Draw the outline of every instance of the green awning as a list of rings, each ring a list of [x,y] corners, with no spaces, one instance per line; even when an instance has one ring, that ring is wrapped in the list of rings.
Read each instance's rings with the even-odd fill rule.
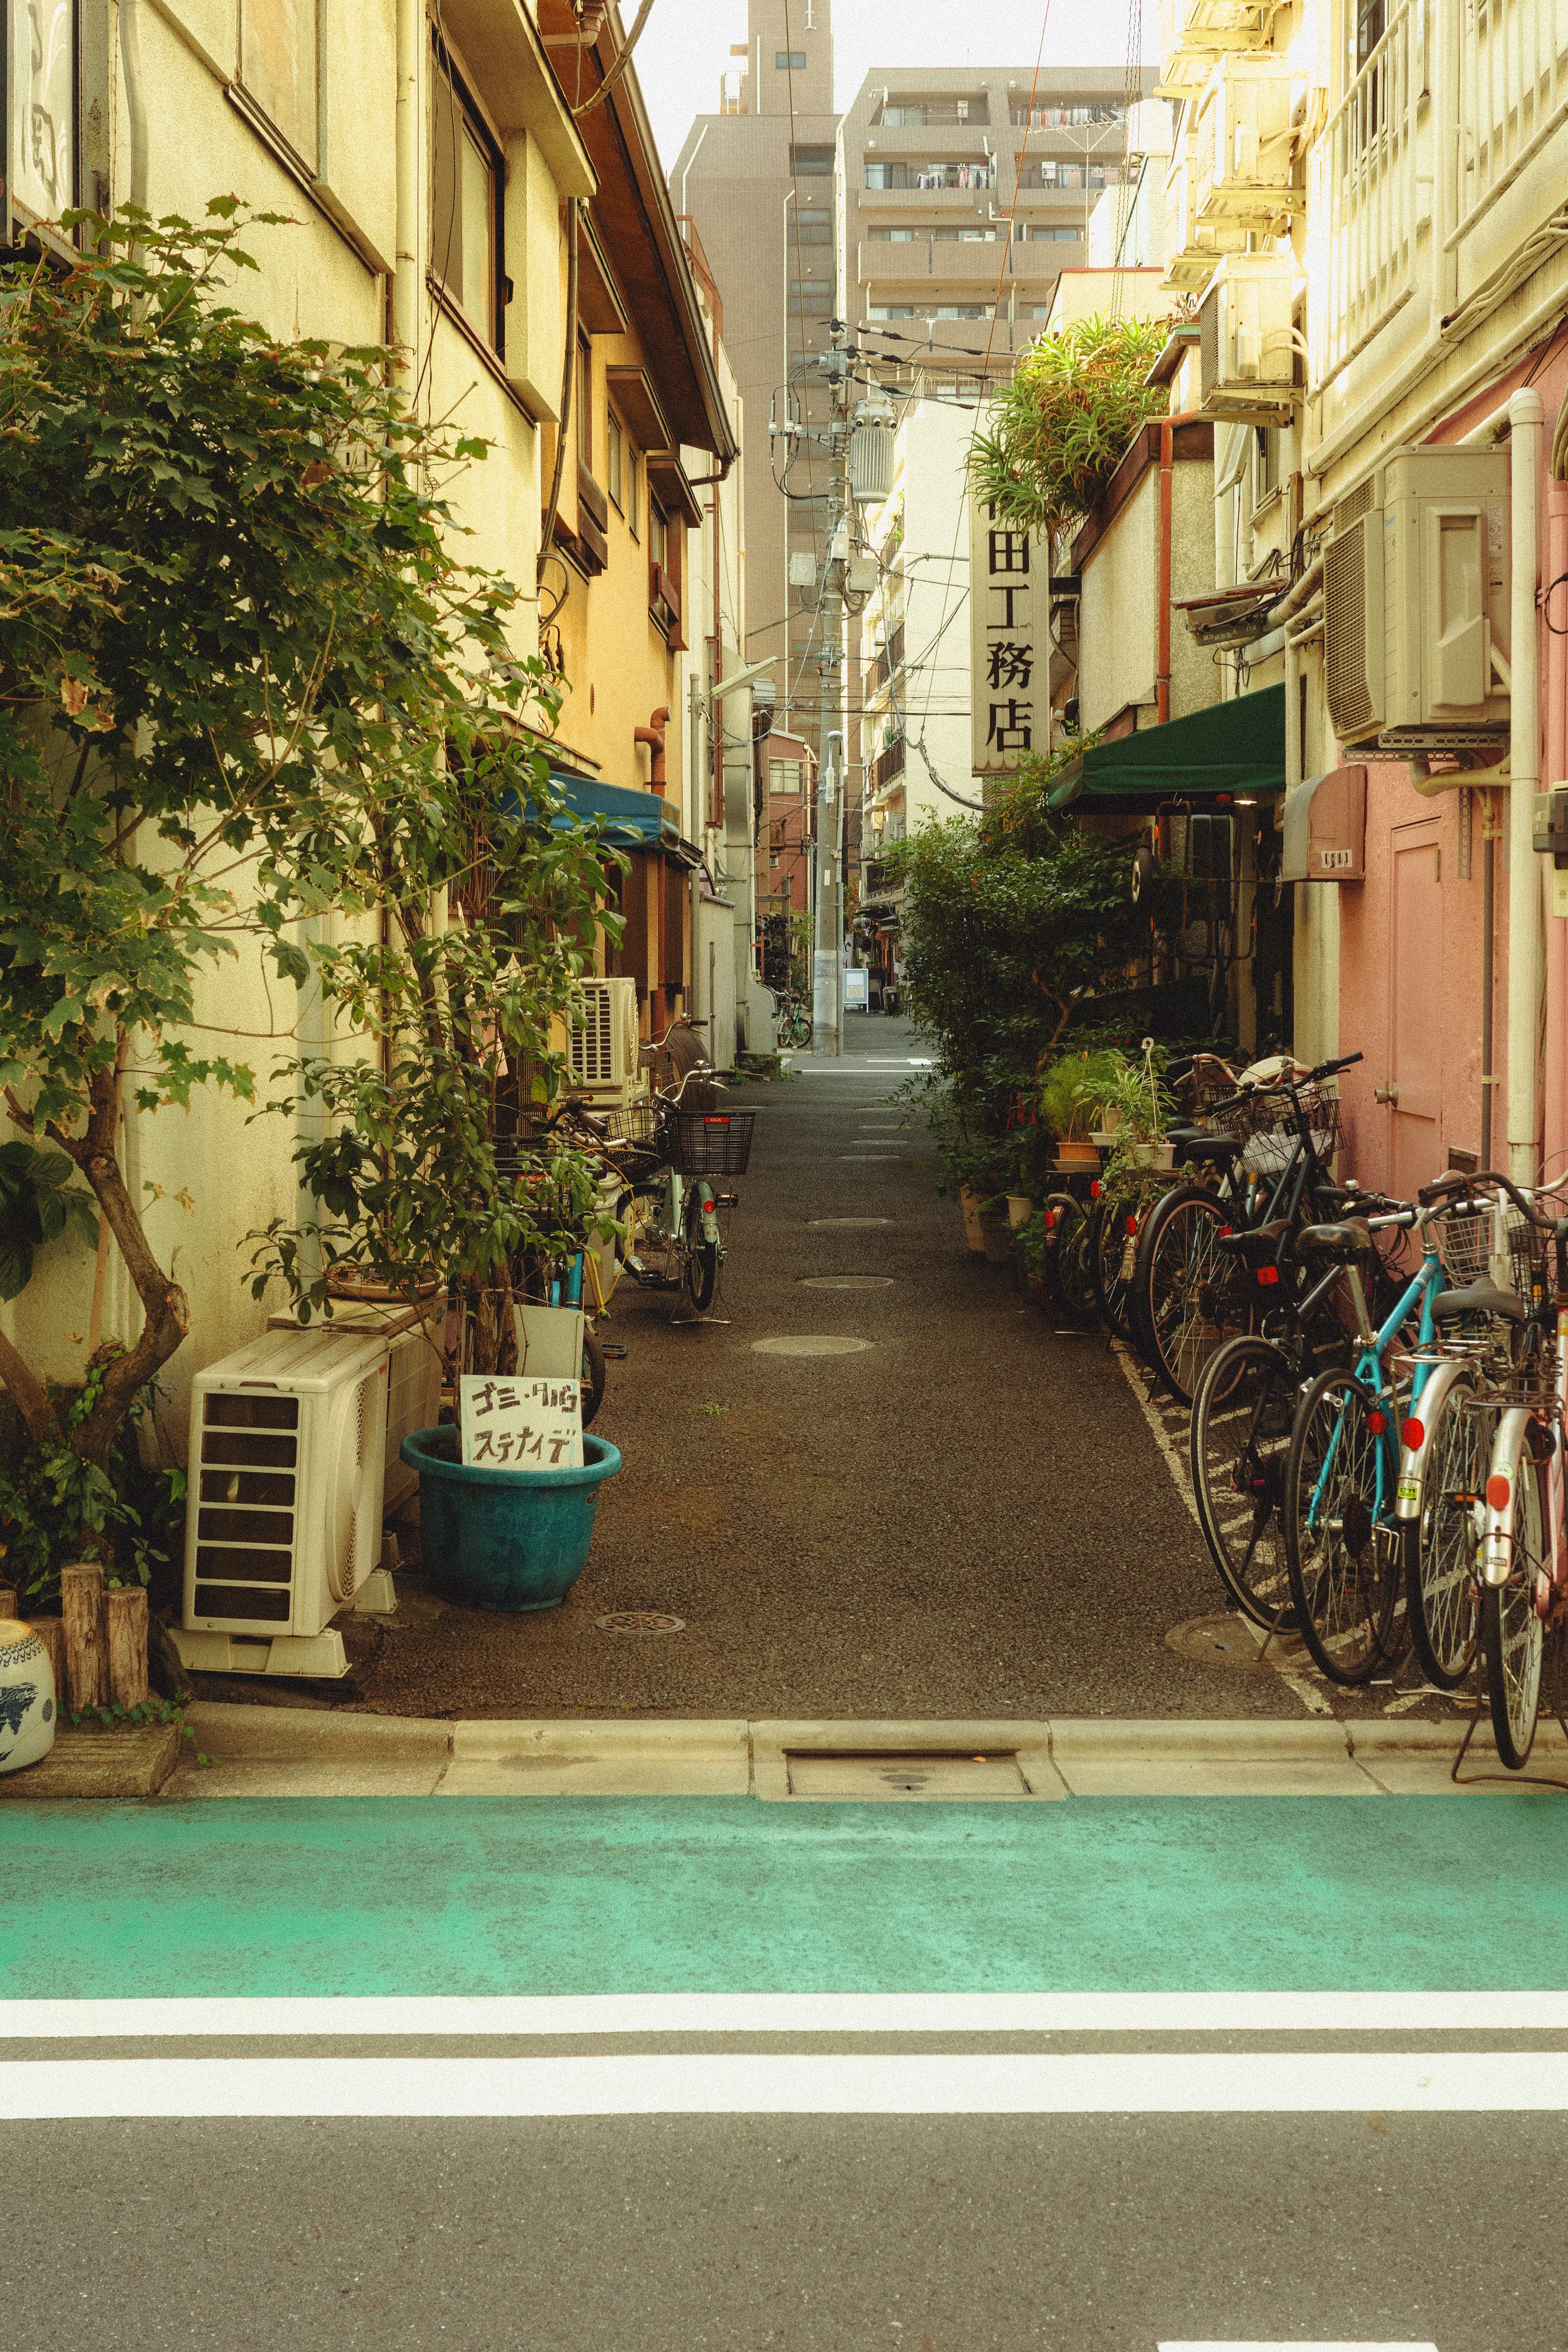
[[[1282,682],[1091,748],[1052,785],[1047,804],[1053,811],[1083,802],[1121,800],[1137,805],[1175,798],[1283,793],[1285,786],[1285,688]]]

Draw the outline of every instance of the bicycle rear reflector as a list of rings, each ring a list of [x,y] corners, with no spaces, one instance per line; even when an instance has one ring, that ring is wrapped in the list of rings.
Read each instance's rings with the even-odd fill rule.
[[[1411,1417],[1405,1422],[1401,1433],[1403,1443],[1407,1449],[1416,1450],[1424,1444],[1426,1433],[1424,1423],[1418,1418]]]
[[[1508,1507],[1511,1498],[1511,1487],[1510,1479],[1505,1474],[1496,1474],[1489,1477],[1486,1488],[1486,1498],[1489,1506],[1495,1510],[1502,1510]]]

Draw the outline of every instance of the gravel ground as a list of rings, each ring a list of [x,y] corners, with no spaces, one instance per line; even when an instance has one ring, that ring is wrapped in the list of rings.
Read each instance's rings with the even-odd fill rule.
[[[358,1673],[359,1705],[379,1712],[444,1717],[572,1714],[784,1717],[1301,1716],[1301,1699],[1274,1674],[1190,1664],[1165,1643],[1168,1628],[1221,1608],[1219,1586],[1129,1385],[1101,1339],[1064,1337],[1015,1292],[1009,1273],[967,1253],[957,1205],[937,1195],[935,1156],[923,1131],[898,1126],[892,1098],[921,1048],[903,1023],[869,1015],[851,1024],[857,1056],[746,1094],[761,1111],[751,1171],[729,1216],[721,1324],[671,1328],[669,1300],[621,1286],[608,1333],[626,1344],[595,1428],[622,1448],[625,1470],[604,1488],[589,1568],[562,1608],[511,1617],[436,1605],[408,1579],[401,1623],[374,1636]],[[793,1335],[848,1335],[871,1343],[863,1352],[823,1359],[757,1353],[757,1341]],[[679,1634],[641,1638],[598,1632],[595,1618],[622,1609],[669,1612],[687,1622]],[[804,1287],[811,1276],[889,1276],[889,1287],[845,1292]],[[813,1228],[812,1218],[860,1215],[890,1221],[870,1230]]]

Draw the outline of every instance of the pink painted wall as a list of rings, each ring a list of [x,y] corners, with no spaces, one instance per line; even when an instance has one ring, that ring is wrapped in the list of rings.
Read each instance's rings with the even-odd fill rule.
[[[1422,959],[1441,995],[1441,1095],[1431,1175],[1439,1171],[1450,1149],[1479,1150],[1484,794],[1473,794],[1468,880],[1459,878],[1459,795],[1451,790],[1430,799],[1415,792],[1404,767],[1377,761],[1369,765],[1365,882],[1339,887],[1341,912],[1341,1052],[1361,1049],[1366,1059],[1341,1081],[1348,1147],[1343,1164],[1368,1185],[1394,1185],[1390,1109],[1374,1100],[1374,1090],[1386,1085],[1394,1054],[1391,955],[1394,863],[1404,828],[1438,820],[1440,940]],[[1548,481],[1552,429],[1568,385],[1568,343],[1561,331],[1544,356],[1538,352],[1471,399],[1427,436],[1439,444],[1459,440],[1528,380],[1542,396],[1540,544],[1542,583],[1568,566],[1568,499]],[[1568,1163],[1568,920],[1548,923],[1545,1058],[1542,1087],[1544,1153],[1559,1171]],[[1542,787],[1568,781],[1568,639],[1552,638],[1543,613],[1539,622]],[[1494,1073],[1506,1072],[1508,890],[1506,839],[1495,848]],[[1506,1164],[1506,1089],[1492,1087],[1492,1162]],[[1558,628],[1568,628],[1568,587],[1557,589],[1550,614]],[[1508,833],[1507,794],[1500,791],[1494,802],[1500,835]],[[1556,507],[1559,560],[1553,563],[1551,509]]]

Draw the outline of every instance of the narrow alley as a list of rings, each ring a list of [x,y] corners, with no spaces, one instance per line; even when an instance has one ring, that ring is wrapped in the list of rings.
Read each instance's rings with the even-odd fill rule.
[[[1302,1699],[1274,1673],[1193,1664],[1165,1643],[1170,1628],[1220,1612],[1224,1597],[1134,1391],[1100,1333],[1064,1335],[1014,1291],[1010,1272],[969,1255],[957,1203],[938,1194],[935,1151],[896,1099],[919,1071],[920,1043],[906,1023],[867,1018],[850,1029],[856,1053],[837,1063],[801,1056],[798,1075],[744,1094],[760,1109],[752,1166],[725,1223],[729,1254],[711,1322],[672,1325],[668,1299],[619,1286],[607,1331],[625,1345],[595,1429],[622,1448],[626,1469],[605,1491],[587,1571],[560,1610],[500,1618],[434,1602],[400,1577],[405,1598],[360,1672],[364,1704],[378,1711],[429,1717],[603,1714],[854,1717],[1302,1716]],[[620,1611],[671,1614],[683,1627],[664,1636],[607,1633],[595,1621]]]

